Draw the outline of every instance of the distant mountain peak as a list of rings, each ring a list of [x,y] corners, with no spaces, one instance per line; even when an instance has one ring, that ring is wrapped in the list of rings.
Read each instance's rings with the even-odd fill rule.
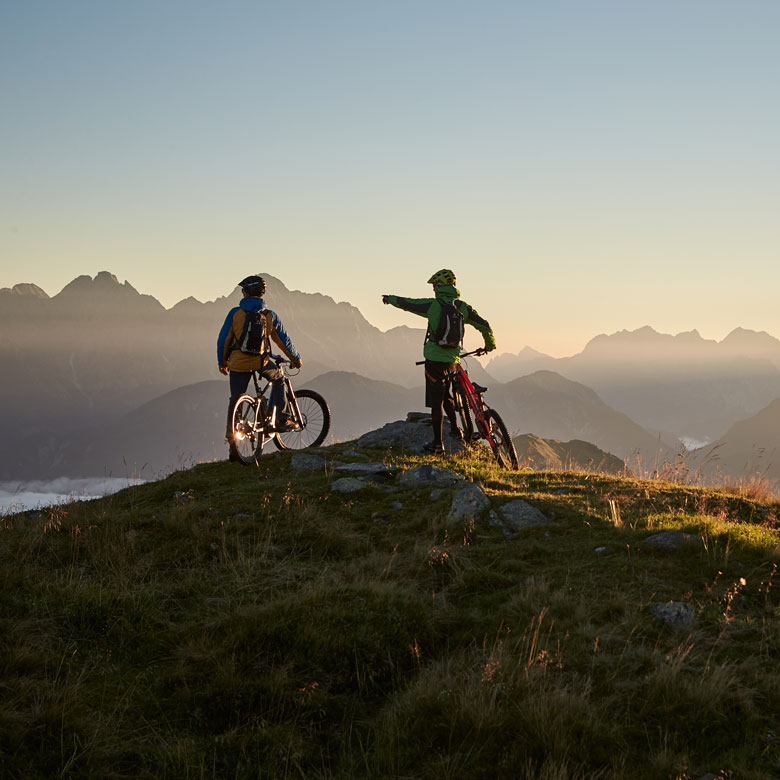
[[[0,293],[17,296],[30,296],[38,298],[48,299],[49,296],[43,289],[36,285],[31,283],[20,283],[13,286],[13,288],[4,288],[0,289]]]
[[[780,345],[780,340],[779,340],[765,331],[758,331],[737,327],[726,336],[721,343],[724,345],[732,347],[748,347],[764,349],[777,349]]]

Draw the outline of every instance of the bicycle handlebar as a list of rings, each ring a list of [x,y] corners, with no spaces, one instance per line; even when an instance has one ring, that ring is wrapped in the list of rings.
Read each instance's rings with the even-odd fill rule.
[[[463,358],[471,356],[480,356],[485,354],[488,352],[483,348],[479,348],[468,352],[460,353],[459,358]],[[427,361],[423,360],[424,361],[416,361],[415,365],[422,365]]]

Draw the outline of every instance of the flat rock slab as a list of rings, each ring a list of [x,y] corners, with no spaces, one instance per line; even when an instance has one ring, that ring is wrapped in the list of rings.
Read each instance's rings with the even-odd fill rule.
[[[666,603],[657,603],[650,608],[650,613],[655,617],[661,620],[672,628],[679,629],[686,629],[692,627],[696,618],[696,613],[694,608],[690,603],[670,601]]]
[[[532,527],[544,525],[550,525],[554,522],[538,509],[521,499],[517,499],[504,504],[499,510],[505,525],[513,531],[521,531]]]
[[[703,542],[700,537],[675,530],[666,530],[648,537],[641,542],[639,546],[643,548],[653,548],[665,551],[674,551],[690,546],[703,547]]]
[[[391,468],[384,464],[379,462],[370,462],[368,463],[358,463],[340,464],[335,467],[335,471],[340,472],[345,472],[353,474],[369,475],[391,476],[397,472],[398,468]]]
[[[334,481],[331,486],[331,488],[334,492],[345,493],[353,493],[365,488],[369,484],[360,479],[353,477],[345,477]]]
[[[468,521],[475,521],[491,506],[491,502],[480,485],[468,483],[455,492],[448,515],[448,520],[456,522]]]
[[[406,487],[413,487],[425,485],[448,486],[453,485],[465,479],[463,476],[452,471],[428,464],[423,465],[410,469],[404,471],[399,474],[397,479],[400,484]]]
[[[295,453],[291,456],[290,465],[291,469],[298,472],[310,472],[324,470],[325,466],[325,461],[322,456],[308,453]]]

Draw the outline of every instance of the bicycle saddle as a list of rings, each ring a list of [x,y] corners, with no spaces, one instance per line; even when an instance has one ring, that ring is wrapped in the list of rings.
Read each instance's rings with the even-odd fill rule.
[[[476,383],[472,383],[475,390],[477,394],[481,394],[487,391],[488,388],[480,385]]]

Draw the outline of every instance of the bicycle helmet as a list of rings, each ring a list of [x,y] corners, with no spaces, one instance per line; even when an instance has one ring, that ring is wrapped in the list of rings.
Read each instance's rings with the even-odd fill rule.
[[[427,284],[456,285],[456,278],[454,272],[448,269],[442,269],[433,274]]]
[[[238,285],[242,290],[244,292],[251,297],[262,297],[266,290],[266,283],[262,277],[255,275],[251,275],[239,282]]]

